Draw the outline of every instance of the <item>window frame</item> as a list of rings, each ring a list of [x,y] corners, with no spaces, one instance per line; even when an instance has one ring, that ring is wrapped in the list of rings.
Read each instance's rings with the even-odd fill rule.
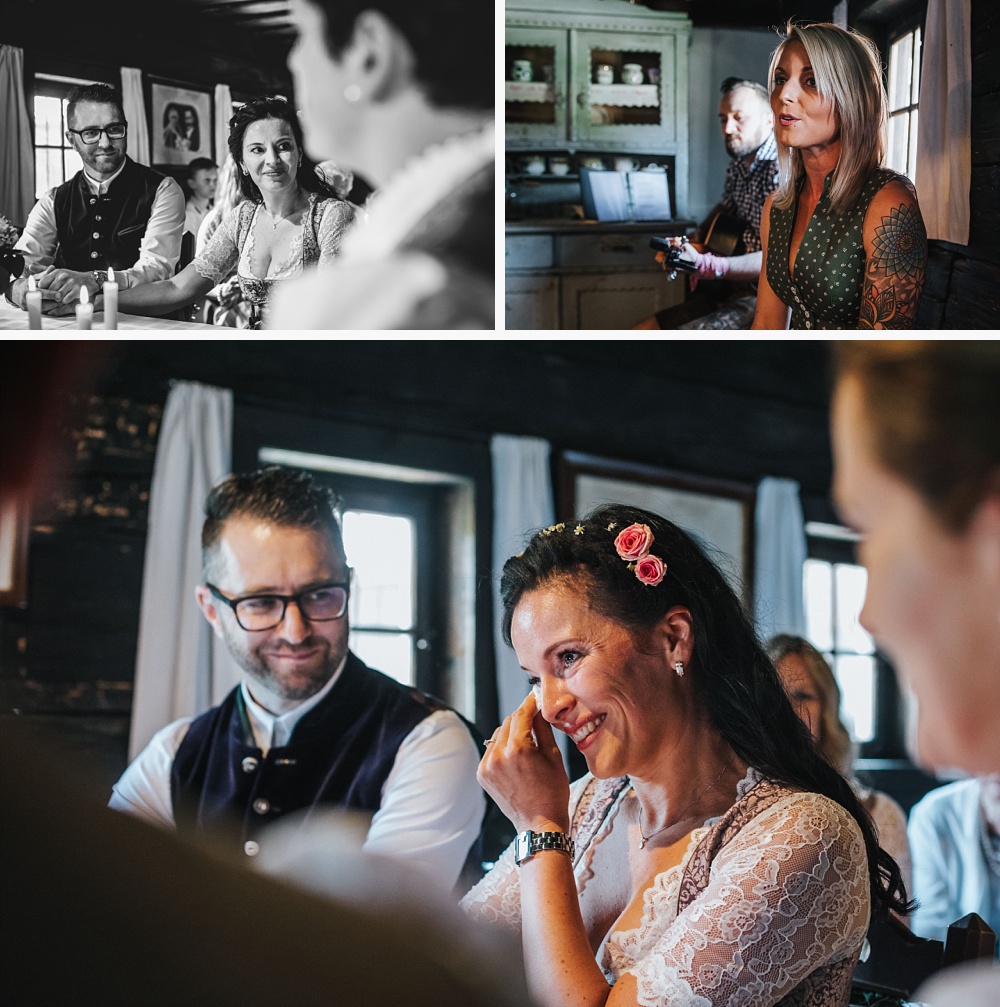
[[[890,136],[893,119],[903,115],[908,116],[906,169],[903,173],[914,182],[916,171],[916,151],[910,149],[910,145],[916,146],[916,137],[913,130],[912,115],[919,112],[920,96],[918,87],[916,100],[913,100],[913,76],[912,67],[918,67],[922,87],[922,56],[924,40],[924,29],[925,11],[921,8],[894,25],[886,34],[885,50],[887,108],[887,129]],[[920,33],[919,44],[914,46],[909,89],[910,102],[895,109],[889,107],[892,99],[889,85],[892,69],[891,62],[893,45],[909,34],[916,31]],[[908,169],[912,162],[913,170]],[[919,132],[919,119],[917,129]]]

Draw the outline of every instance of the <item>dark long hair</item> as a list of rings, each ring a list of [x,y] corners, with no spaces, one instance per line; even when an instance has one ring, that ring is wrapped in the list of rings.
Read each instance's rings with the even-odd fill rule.
[[[910,911],[899,867],[879,846],[873,822],[844,777],[822,757],[787,698],[779,678],[737,596],[700,546],[685,531],[658,515],[634,507],[611,505],[597,509],[581,521],[536,533],[522,554],[506,561],[501,579],[502,627],[505,640],[509,643],[514,610],[524,593],[556,580],[577,584],[594,610],[639,635],[651,629],[673,606],[682,606],[691,612],[694,646],[688,670],[696,693],[712,725],[740,759],[774,781],[831,798],[851,814],[861,830],[867,853],[873,914]],[[613,546],[617,533],[635,523],[648,526],[654,535],[651,552],[666,563],[666,576],[656,587],[641,583]]]
[[[258,187],[240,167],[243,163],[243,139],[246,131],[253,122],[268,119],[278,119],[288,124],[302,156],[296,179],[301,188],[309,192],[315,192],[325,198],[340,198],[315,172],[316,164],[305,152],[303,136],[297,113],[289,101],[281,97],[269,97],[265,96],[247,102],[234,113],[229,122],[230,133],[228,143],[230,152],[237,166],[239,187],[243,197],[258,203],[262,202],[262,196]]]

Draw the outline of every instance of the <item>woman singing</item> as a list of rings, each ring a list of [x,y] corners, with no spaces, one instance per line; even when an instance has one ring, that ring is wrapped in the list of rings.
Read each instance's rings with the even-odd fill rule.
[[[911,181],[883,166],[888,108],[876,49],[865,37],[831,24],[790,25],[770,64],[770,93],[781,183],[765,204],[761,229],[764,257],[753,329],[816,328],[912,329],[924,283],[927,253],[926,234]]]
[[[528,981],[537,1000],[548,1007],[618,1005],[843,1005],[872,911],[907,910],[897,866],[879,847],[870,821],[847,782],[819,754],[788,700],[733,591],[693,539],[670,522],[640,509],[609,505],[576,524],[557,525],[535,535],[522,554],[507,561],[501,583],[504,630],[529,678],[531,693],[488,741],[479,778],[520,832],[516,842],[462,903],[470,915],[521,931]],[[586,759],[590,774],[569,785],[553,731],[564,731]]]

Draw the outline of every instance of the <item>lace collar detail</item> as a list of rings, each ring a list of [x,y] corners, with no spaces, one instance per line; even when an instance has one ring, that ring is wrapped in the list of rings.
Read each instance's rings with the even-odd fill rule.
[[[375,193],[367,203],[368,221],[352,228],[345,236],[340,256],[343,261],[377,260],[393,254],[418,222],[434,207],[443,201],[465,179],[495,158],[495,122],[491,117],[478,132],[451,137],[413,157],[396,172],[383,188]]]

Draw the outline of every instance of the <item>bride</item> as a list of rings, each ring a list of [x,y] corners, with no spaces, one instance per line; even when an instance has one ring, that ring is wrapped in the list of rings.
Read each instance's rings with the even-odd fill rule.
[[[238,167],[242,200],[221,222],[208,245],[173,278],[122,291],[118,294],[120,309],[137,314],[162,315],[196,301],[236,270],[244,299],[251,303],[251,328],[258,328],[275,284],[301,273],[305,266],[329,263],[337,256],[344,231],[355,217],[352,205],[335,194],[303,158],[302,134],[296,111],[285,98],[265,97],[245,103],[230,119],[229,150]]]

